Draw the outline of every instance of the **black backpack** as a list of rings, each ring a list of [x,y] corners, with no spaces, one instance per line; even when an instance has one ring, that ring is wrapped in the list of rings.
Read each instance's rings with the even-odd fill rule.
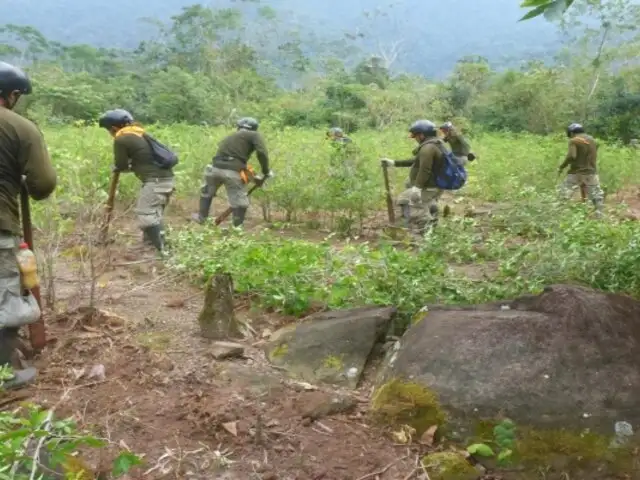
[[[144,133],[143,136],[148,143],[152,151],[152,155],[155,165],[162,169],[171,169],[177,165],[179,161],[177,156],[174,152],[147,133]]]

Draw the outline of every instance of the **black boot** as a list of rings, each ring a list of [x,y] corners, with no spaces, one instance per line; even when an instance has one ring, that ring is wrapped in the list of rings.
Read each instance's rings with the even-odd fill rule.
[[[232,222],[234,227],[239,227],[243,225],[245,219],[247,208],[241,207],[236,208],[232,209]]]
[[[192,220],[197,222],[201,224],[205,222],[209,215],[209,213],[213,199],[213,197],[207,197],[201,196],[199,203],[199,212],[192,215]]]
[[[144,231],[147,235],[151,244],[160,252],[163,252],[164,247],[162,235],[161,226],[160,225],[156,225],[151,227],[147,227]]]
[[[431,215],[432,218],[431,223],[432,226],[437,226],[439,217],[439,209],[438,205],[434,203],[429,206],[429,211]]]

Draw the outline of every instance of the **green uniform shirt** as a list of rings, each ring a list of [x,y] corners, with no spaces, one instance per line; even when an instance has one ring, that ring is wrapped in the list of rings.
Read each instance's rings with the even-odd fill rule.
[[[170,178],[174,176],[172,169],[164,169],[157,166],[154,161],[151,147],[145,138],[141,136],[142,129],[139,127],[124,127],[123,133],[119,133],[114,140],[114,164],[117,169],[121,171],[132,171],[143,183],[153,179],[157,179]]]
[[[262,174],[266,175],[270,172],[268,152],[263,138],[259,132],[244,129],[240,129],[222,140],[218,146],[218,149],[212,161],[214,167],[238,171],[245,169],[252,153],[255,151],[262,170]]]
[[[429,138],[420,144],[413,152],[415,156],[412,160],[396,161],[395,165],[401,167],[411,167],[409,176],[410,184],[421,189],[428,188],[436,188],[435,177],[435,173],[440,171],[443,167],[443,154],[441,149],[444,148],[444,143],[439,138]]]
[[[578,134],[569,139],[569,147],[567,155],[560,169],[564,169],[569,164],[569,174],[597,174],[597,144],[594,138],[586,134]]]
[[[8,109],[0,107],[0,230],[7,231],[19,236],[21,232],[18,197],[20,192],[22,175],[26,175],[26,183],[31,197],[36,200],[46,199],[55,189],[57,180],[55,170],[52,165],[42,134],[32,122]]]
[[[471,151],[470,145],[462,135],[455,130],[451,130],[449,134],[447,135],[446,140],[449,144],[451,148],[452,153],[456,156],[461,157],[466,157]]]

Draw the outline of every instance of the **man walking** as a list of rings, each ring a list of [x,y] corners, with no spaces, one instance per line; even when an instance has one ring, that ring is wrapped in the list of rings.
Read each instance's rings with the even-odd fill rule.
[[[26,74],[21,69],[0,61],[0,366],[7,366],[11,364],[11,357],[17,345],[19,327],[36,322],[40,317],[40,308],[31,293],[22,289],[21,277],[16,255],[21,234],[18,197],[21,189],[21,181],[25,181],[30,197],[35,200],[43,200],[49,197],[55,189],[57,180],[42,134],[33,123],[12,111],[21,96],[32,94],[32,85]],[[36,375],[35,369],[16,370],[12,378],[4,381],[3,388],[18,388],[32,381]]]
[[[415,225],[418,234],[422,235],[427,227],[437,223],[438,213],[438,200],[442,194],[442,190],[436,186],[436,174],[443,169],[443,151],[445,147],[443,141],[438,138],[436,125],[428,120],[419,120],[412,124],[409,130],[410,136],[419,144],[413,152],[414,158],[408,160],[396,161],[386,158],[381,160],[382,165],[401,167],[411,167],[409,177],[408,188],[399,197],[397,202],[401,209],[401,213],[407,226]]]
[[[249,198],[245,187],[251,180],[260,187],[272,174],[269,165],[268,151],[262,136],[258,131],[259,123],[255,118],[246,117],[237,121],[237,131],[223,139],[220,143],[211,165],[206,165],[198,213],[192,215],[192,219],[199,223],[204,223],[208,217],[213,199],[221,186],[225,187],[229,203],[232,210],[232,221],[235,228],[243,225],[249,204]],[[253,170],[248,164],[249,158],[255,151],[262,170],[262,176],[256,176]]]
[[[568,173],[565,179],[557,189],[561,199],[568,200],[581,185],[585,185],[587,196],[594,206],[598,217],[603,215],[604,193],[601,189],[597,169],[597,153],[598,147],[594,138],[586,134],[583,126],[577,123],[573,123],[567,127],[566,133],[569,139],[568,152],[564,162],[557,168],[560,175],[568,165]]]
[[[174,174],[171,167],[160,163],[156,158],[151,142],[156,141],[147,136],[143,127],[134,123],[134,118],[127,110],[116,109],[105,112],[99,120],[99,125],[110,133],[114,139],[114,172],[133,172],[142,183],[135,210],[138,220],[139,226],[143,233],[143,242],[151,244],[160,253],[164,253],[164,211],[175,188]]]

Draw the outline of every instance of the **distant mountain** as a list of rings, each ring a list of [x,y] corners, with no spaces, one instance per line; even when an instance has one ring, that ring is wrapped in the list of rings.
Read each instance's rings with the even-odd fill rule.
[[[393,45],[400,43],[400,53],[394,66],[394,70],[440,77],[448,73],[457,60],[464,56],[481,55],[497,66],[513,66],[530,59],[551,57],[561,43],[556,27],[542,20],[517,23],[523,13],[517,0],[450,0],[446,2],[431,0],[401,0],[381,2],[358,0],[325,0],[314,2],[299,0],[261,0],[260,5],[272,7],[286,28],[313,35],[322,40],[345,39],[345,33],[367,52],[376,53],[381,49],[388,52]],[[20,0],[18,8],[5,8],[1,22],[32,25],[49,38],[66,43],[86,43],[98,46],[134,48],[141,40],[149,38],[156,30],[150,25],[139,20],[146,16],[166,21],[184,7],[198,2],[189,0]],[[255,0],[220,0],[213,2],[199,2],[203,5],[218,8],[233,6],[244,10],[255,9]]]

